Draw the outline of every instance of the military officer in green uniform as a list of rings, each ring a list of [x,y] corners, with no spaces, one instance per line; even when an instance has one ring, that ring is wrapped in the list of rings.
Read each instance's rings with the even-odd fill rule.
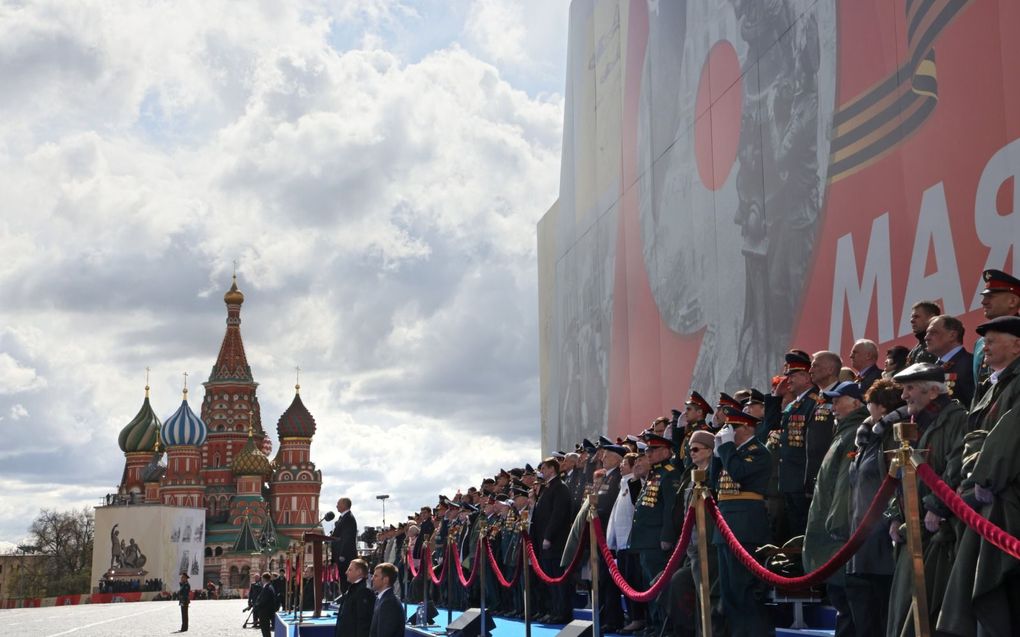
[[[766,413],[771,414],[771,422],[759,422],[757,436],[763,444],[767,441],[771,430],[779,430],[779,489],[782,495],[788,524],[787,531],[791,537],[804,534],[809,503],[808,494],[805,489],[807,465],[807,456],[805,447],[807,426],[820,399],[817,386],[813,384],[809,371],[811,367],[811,357],[803,350],[790,350],[785,356],[784,381],[778,384],[766,399]],[[796,397],[784,408],[779,408],[783,396],[788,390]]]
[[[655,434],[646,434],[644,438],[647,446],[645,454],[651,465],[649,474],[639,494],[635,509],[630,539],[630,550],[638,552],[645,585],[649,584],[663,569],[673,546],[671,515],[676,493],[681,489],[682,473],[670,460],[675,450],[671,440]],[[658,630],[664,620],[664,608],[654,601],[650,606],[650,628]]]
[[[981,293],[981,303],[984,316],[988,321],[1005,316],[1015,316],[1020,315],[1020,280],[999,270],[991,269],[984,271],[982,275],[986,287]],[[986,382],[992,371],[985,358],[984,352],[985,338],[981,335],[974,345],[973,360],[973,375],[975,386],[974,403],[978,401],[984,389],[989,386]]]
[[[717,433],[711,469],[711,481],[719,509],[728,526],[744,548],[752,553],[760,546],[769,541],[769,527],[765,501],[771,468],[771,460],[768,449],[755,437],[758,419],[751,415],[734,409],[727,409],[725,416],[726,425]],[[717,549],[723,612],[729,621],[732,637],[767,635],[771,634],[764,606],[764,586],[738,561],[717,528],[712,541]]]
[[[975,430],[967,436],[967,447],[959,490],[964,499],[984,517],[1013,536],[1020,536],[1020,491],[1017,487],[1017,477],[1020,473],[1020,458],[1016,451],[1020,446],[1020,317],[1003,316],[978,326],[976,331],[985,338],[985,355],[991,372],[982,395],[976,398],[970,421]],[[963,531],[952,568],[937,628],[947,634],[1004,636],[1020,635],[1020,563],[968,528]]]

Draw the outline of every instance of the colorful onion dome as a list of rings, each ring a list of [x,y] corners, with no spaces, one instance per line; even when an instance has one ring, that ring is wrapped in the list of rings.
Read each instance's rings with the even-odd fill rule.
[[[149,398],[149,387],[146,385],[144,401],[139,411],[134,417],[121,431],[119,435],[118,443],[122,451],[126,453],[139,452],[149,452],[154,451],[159,434],[160,421],[152,409]]]
[[[249,437],[247,443],[238,456],[236,456],[231,464],[231,470],[236,475],[256,475],[267,476],[271,474],[272,470],[268,458],[264,455],[255,442],[251,430],[249,430]]]
[[[175,413],[167,419],[161,430],[162,443],[167,447],[188,445],[199,446],[205,442],[207,433],[207,425],[190,408],[187,401],[187,389],[185,389],[181,405]]]
[[[244,301],[244,295],[238,290],[237,283],[236,274],[234,274],[231,288],[228,291],[224,296],[224,302],[229,305],[241,305]]]
[[[310,438],[315,434],[316,424],[314,419],[301,400],[299,392],[300,385],[295,385],[296,393],[291,404],[280,417],[277,427],[278,434],[281,440],[288,437],[297,437]]]
[[[160,481],[166,471],[166,466],[162,462],[163,455],[162,451],[157,450],[150,461],[141,472],[141,478],[143,483],[156,482]]]

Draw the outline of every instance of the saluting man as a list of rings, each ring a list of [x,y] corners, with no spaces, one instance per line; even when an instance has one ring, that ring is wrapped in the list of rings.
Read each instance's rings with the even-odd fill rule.
[[[696,391],[692,391],[685,405],[684,417],[686,422],[682,444],[679,451],[687,468],[690,468],[689,441],[692,434],[697,431],[705,431],[715,433],[705,419],[715,412],[706,400]]]
[[[819,397],[818,388],[812,381],[809,372],[812,358],[803,350],[790,350],[785,356],[784,381],[778,383],[766,400],[766,413],[772,414],[772,422],[758,423],[758,437],[761,442],[767,441],[769,430],[779,430],[779,489],[782,494],[788,525],[788,531],[791,537],[804,534],[809,504],[808,495],[805,490],[805,479],[807,467],[806,438],[807,425],[813,416]],[[779,410],[783,395],[788,391],[796,397],[785,409]]]
[[[771,454],[755,436],[759,420],[752,415],[733,409],[726,409],[725,425],[716,436],[711,472],[711,480],[720,512],[740,544],[750,553],[769,541],[769,525],[765,502],[771,468]],[[728,618],[732,637],[766,635],[772,634],[764,609],[764,589],[731,551],[717,527],[712,541],[717,547],[723,613]]]

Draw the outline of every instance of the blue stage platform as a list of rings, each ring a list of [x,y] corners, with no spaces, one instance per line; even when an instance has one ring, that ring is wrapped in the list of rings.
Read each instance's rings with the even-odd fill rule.
[[[278,612],[275,626],[274,637],[333,637],[336,623],[336,611],[332,608],[323,610],[322,618],[311,619],[311,612],[305,612],[299,627],[296,618],[292,613]],[[447,618],[447,609],[440,608],[434,624],[426,629],[409,626],[405,628],[405,637],[433,637],[446,634]],[[491,632],[502,637],[523,637],[525,633],[525,621],[498,617],[494,617],[495,629]],[[804,610],[809,623],[818,626],[834,626],[834,613],[830,607],[812,606]],[[830,628],[805,628],[801,629],[777,628],[776,633],[777,637],[832,637],[835,631]],[[562,625],[533,623],[531,627],[532,637],[553,637],[562,630]],[[575,609],[574,618],[588,621],[592,619],[591,611],[586,609]],[[410,604],[406,610],[407,618],[414,614],[416,606]],[[461,615],[461,611],[452,611],[452,619],[455,620]]]

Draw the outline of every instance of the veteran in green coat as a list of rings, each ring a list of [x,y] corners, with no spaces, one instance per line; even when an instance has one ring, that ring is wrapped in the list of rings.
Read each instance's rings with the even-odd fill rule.
[[[753,554],[756,549],[769,541],[769,527],[765,501],[771,470],[771,457],[767,449],[755,436],[758,419],[751,415],[734,409],[727,409],[725,415],[726,424],[717,435],[711,467],[711,481],[719,509],[727,525],[744,548]],[[730,621],[730,634],[734,637],[768,635],[772,633],[764,606],[764,586],[739,561],[716,528],[712,542],[717,549],[723,612]]]
[[[940,477],[954,489],[960,484],[963,441],[968,429],[967,412],[958,402],[950,397],[945,381],[945,371],[941,366],[929,363],[917,363],[898,373],[893,379],[903,386],[903,395],[909,414],[918,427],[920,438],[913,447],[926,451],[926,461]],[[919,481],[920,514],[923,525],[921,531],[925,578],[930,616],[933,626],[938,616],[956,551],[959,523],[946,507],[930,491],[924,484]],[[906,542],[905,514],[901,495],[896,495],[890,509],[890,535],[897,548],[895,552],[896,563],[891,588],[887,633],[888,637],[910,636],[914,634],[914,626],[910,611],[913,586],[912,561]]]
[[[833,436],[829,447],[820,464],[809,509],[802,553],[804,569],[809,572],[821,566],[846,543],[850,535],[849,469],[856,449],[855,441],[857,429],[869,415],[859,385],[851,380],[838,384],[832,391],[824,391],[822,395],[831,401],[831,409],[836,418]],[[830,601],[837,611],[836,635],[853,634],[853,623],[845,589],[845,567],[837,570],[827,581],[827,593]]]
[[[979,326],[976,331],[985,338],[985,360],[993,372],[972,409],[971,424],[979,430],[969,435],[965,474],[960,490],[963,498],[991,522],[1015,536],[1020,534],[1020,394],[1020,317],[1008,316],[994,319]],[[1020,634],[1020,562],[985,541],[973,529],[965,528],[949,580],[937,626],[941,632],[962,636],[985,635],[996,637]]]

